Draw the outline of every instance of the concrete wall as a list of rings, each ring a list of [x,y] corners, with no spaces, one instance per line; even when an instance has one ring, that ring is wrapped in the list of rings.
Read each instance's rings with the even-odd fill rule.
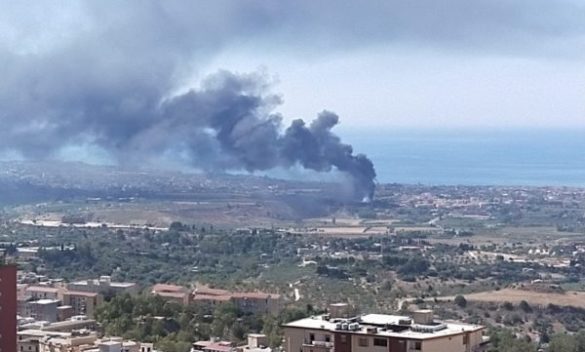
[[[448,337],[429,339],[422,341],[422,352],[467,352],[467,345],[463,344],[463,334]]]
[[[480,330],[469,334],[469,342],[472,349],[470,350],[473,350],[473,348],[478,346],[482,343],[483,337],[483,330]]]

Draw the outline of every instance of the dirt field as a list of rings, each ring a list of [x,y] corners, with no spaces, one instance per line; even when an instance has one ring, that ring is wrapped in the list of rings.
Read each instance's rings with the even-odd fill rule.
[[[569,306],[585,308],[585,292],[569,291],[563,294],[538,292],[508,288],[497,291],[490,291],[464,295],[465,298],[469,301],[492,302],[508,302],[516,304],[524,300],[531,304],[545,306],[551,303],[560,306]],[[439,300],[453,299],[455,297],[441,297]]]

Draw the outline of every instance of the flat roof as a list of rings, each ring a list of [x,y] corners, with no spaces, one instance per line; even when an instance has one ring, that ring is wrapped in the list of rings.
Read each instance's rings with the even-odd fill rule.
[[[67,337],[71,336],[71,332],[59,332],[47,330],[33,329],[24,329],[26,330],[21,330],[17,332],[17,335],[24,336],[44,337],[45,336]]]
[[[121,346],[123,344],[122,341],[103,341],[99,343],[101,344],[99,345],[103,345],[114,346],[119,345]]]
[[[54,329],[68,328],[72,328],[95,324],[96,322],[95,320],[91,319],[87,319],[85,320],[69,320],[57,322],[52,323],[44,327],[45,330],[50,331],[54,331]]]
[[[486,327],[479,325],[475,325],[449,321],[439,321],[434,325],[411,324],[407,326],[403,325],[406,329],[401,331],[383,330],[378,329],[374,332],[368,331],[368,328],[377,327],[385,325],[399,325],[397,320],[408,319],[412,319],[407,316],[403,316],[379,314],[368,314],[360,317],[359,326],[358,330],[338,330],[337,325],[340,321],[334,319],[324,320],[322,316],[314,316],[287,323],[282,327],[307,329],[324,330],[335,332],[341,331],[345,333],[360,335],[374,335],[382,337],[391,337],[417,339],[421,340],[460,334],[464,332],[472,332],[484,329]],[[419,330],[422,328],[430,328],[438,326],[440,323],[443,327],[442,329],[430,332],[425,332]],[[345,319],[344,323],[349,323]]]
[[[25,291],[40,292],[45,292],[58,293],[59,291],[59,289],[54,287],[44,286],[29,286],[25,288]]]
[[[61,301],[54,299],[42,299],[32,302],[41,305],[53,304],[57,304]]]
[[[93,297],[97,297],[98,295],[99,294],[94,292],[76,291],[67,290],[64,292],[64,296],[66,295],[70,296],[74,296]]]
[[[361,316],[361,324],[382,325],[399,325],[399,321],[411,319],[409,316],[390,315],[382,314],[369,314]]]
[[[82,286],[89,286],[88,280],[89,281],[91,281],[93,285],[98,286],[102,284],[107,284],[108,286],[115,287],[120,287],[127,288],[132,287],[137,285],[136,283],[128,282],[121,282],[105,281],[101,281],[98,279],[91,279],[87,280],[80,280],[72,282],[71,281],[71,285]]]

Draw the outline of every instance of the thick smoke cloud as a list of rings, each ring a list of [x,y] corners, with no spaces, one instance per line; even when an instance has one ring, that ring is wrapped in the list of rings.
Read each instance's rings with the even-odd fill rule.
[[[53,157],[66,147],[82,145],[97,146],[122,163],[141,163],[158,158],[181,156],[195,167],[207,170],[261,170],[298,165],[308,169],[325,172],[336,169],[350,176],[356,197],[369,197],[373,195],[375,173],[371,161],[362,155],[355,155],[351,146],[342,143],[330,130],[339,122],[335,113],[323,112],[308,127],[299,119],[285,130],[275,109],[281,102],[281,97],[270,93],[270,80],[261,73],[243,75],[222,71],[201,80],[199,87],[177,94],[177,89],[194,84],[184,80],[223,47],[238,38],[253,35],[273,25],[268,21],[259,21],[258,15],[270,10],[261,4],[235,5],[230,12],[217,6],[194,5],[190,2],[137,1],[132,7],[106,2],[81,2],[77,5],[62,4],[70,14],[59,20],[44,17],[58,14],[51,6],[25,6],[13,9],[13,14],[26,10],[27,16],[11,17],[5,35],[0,42],[0,77],[0,151],[15,151],[27,158],[42,159]],[[44,23],[39,32],[29,29],[27,23],[29,16]],[[221,11],[225,22],[218,23]]]
[[[278,167],[290,167],[299,164],[305,168],[326,173],[334,168],[351,176],[356,195],[369,198],[373,197],[375,172],[372,162],[365,156],[360,154],[355,155],[351,146],[344,143],[330,131],[340,122],[338,116],[328,111],[322,111],[308,127],[303,120],[296,120],[281,134],[281,117],[271,111],[280,103],[280,97],[265,93],[266,82],[261,75],[239,75],[223,71],[206,78],[200,90],[194,90],[166,101],[157,113],[158,117],[150,130],[155,132],[165,148],[177,149],[185,146],[195,163],[208,168],[244,169],[249,171],[266,170]],[[145,141],[140,134],[132,138]]]
[[[351,146],[343,143],[331,130],[339,123],[338,115],[324,110],[307,126],[303,120],[296,120],[282,133],[281,116],[273,112],[282,99],[268,91],[269,83],[265,76],[258,73],[245,75],[222,71],[203,79],[200,88],[167,99],[142,90],[140,83],[134,86],[135,95],[117,96],[115,92],[84,97],[81,102],[70,104],[48,116],[42,115],[45,123],[37,128],[25,128],[31,122],[24,119],[22,124],[12,121],[12,130],[4,129],[7,142],[4,146],[21,150],[34,157],[43,157],[82,136],[124,162],[142,162],[166,153],[186,154],[192,166],[207,170],[246,170],[251,172],[279,167],[289,168],[297,165],[320,172],[327,172],[336,169],[348,175],[352,181],[353,190],[356,197],[373,198],[375,173],[372,162],[365,156],[360,154],[355,155]]]
[[[165,99],[165,91],[131,79],[133,75],[123,75],[127,82],[109,82],[109,78],[91,76],[67,77],[62,71],[52,72],[66,88],[55,91],[56,86],[38,87],[40,106],[22,106],[7,104],[4,112],[1,147],[20,151],[29,158],[46,158],[65,146],[80,143],[87,143],[98,146],[123,163],[141,163],[166,154],[186,155],[186,159],[195,167],[206,170],[246,170],[251,172],[279,167],[289,168],[297,165],[320,172],[327,172],[336,169],[350,176],[355,197],[373,197],[375,172],[371,161],[363,155],[355,155],[350,145],[345,144],[330,131],[338,122],[338,115],[324,110],[308,127],[303,120],[296,120],[283,132],[282,117],[273,111],[281,102],[281,98],[269,92],[269,79],[260,73],[240,74],[222,71],[205,78],[199,88]]]
[[[335,114],[325,111],[309,124],[297,119],[285,127],[275,110],[281,102],[280,97],[270,93],[270,80],[260,74],[243,75],[221,72],[201,80],[200,70],[218,53],[238,46],[258,48],[260,65],[262,48],[303,56],[335,55],[348,50],[379,46],[423,46],[475,55],[480,52],[503,54],[582,56],[585,31],[584,5],[576,0],[445,1],[428,0],[406,1],[311,1],[271,2],[259,0],[167,1],[147,0],[123,3],[118,1],[6,1],[0,8],[0,151],[15,151],[29,158],[41,159],[52,157],[65,147],[79,145],[98,146],[123,163],[136,163],[161,155],[180,155],[195,166],[212,170],[242,169],[251,171],[300,165],[308,169],[325,172],[335,168],[350,175],[359,196],[372,194],[375,171],[366,156],[358,155],[330,131],[339,121]],[[192,85],[193,74],[199,78],[200,86],[185,93],[176,92]]]

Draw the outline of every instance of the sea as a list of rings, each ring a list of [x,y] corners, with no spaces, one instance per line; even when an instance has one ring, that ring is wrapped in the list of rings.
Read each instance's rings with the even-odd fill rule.
[[[353,145],[355,152],[363,153],[369,156],[375,164],[378,182],[435,185],[494,185],[517,186],[570,186],[585,187],[585,129],[518,129],[506,130],[484,129],[433,130],[393,129],[355,129],[342,131],[341,136],[343,140]]]

